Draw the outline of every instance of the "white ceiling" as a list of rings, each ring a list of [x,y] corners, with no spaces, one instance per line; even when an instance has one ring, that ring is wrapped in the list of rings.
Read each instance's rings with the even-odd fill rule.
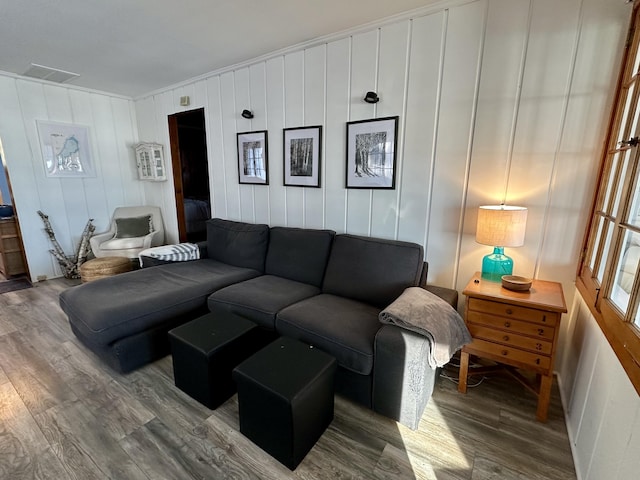
[[[22,75],[32,63],[80,74],[71,84],[134,97],[167,86],[280,49],[430,4],[437,0],[0,0],[0,70]]]

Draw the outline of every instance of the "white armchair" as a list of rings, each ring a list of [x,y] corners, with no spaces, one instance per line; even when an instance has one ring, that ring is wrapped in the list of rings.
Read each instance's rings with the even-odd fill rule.
[[[91,249],[96,257],[115,256],[122,256],[130,258],[137,258],[139,252],[150,247],[163,245],[165,239],[163,222],[160,208],[153,206],[138,206],[134,207],[118,207],[114,211],[109,230],[103,233],[97,234],[90,238]]]

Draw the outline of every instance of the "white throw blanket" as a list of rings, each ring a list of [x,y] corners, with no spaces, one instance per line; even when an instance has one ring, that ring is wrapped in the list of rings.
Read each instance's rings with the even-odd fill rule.
[[[425,336],[430,341],[431,347],[428,360],[429,364],[432,368],[443,366],[450,360],[454,353],[464,345],[471,342],[472,338],[462,318],[454,308],[445,301],[434,294],[420,287],[409,287],[390,305],[379,314],[379,320],[383,323],[394,325]]]

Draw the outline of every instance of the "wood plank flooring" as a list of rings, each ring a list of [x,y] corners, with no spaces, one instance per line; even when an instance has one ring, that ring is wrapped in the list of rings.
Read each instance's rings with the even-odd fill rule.
[[[416,432],[337,396],[334,421],[313,449],[293,473],[239,434],[237,396],[212,412],[174,387],[170,356],[127,375],[115,374],[76,341],[58,304],[58,293],[77,282],[61,279],[38,283],[33,288],[0,295],[0,479],[142,479],[146,480],[167,479],[397,479],[478,480],[497,479],[576,479],[558,392],[555,383],[548,424],[535,422],[536,399],[510,378],[490,377],[464,395],[459,394],[454,383],[441,377]]]

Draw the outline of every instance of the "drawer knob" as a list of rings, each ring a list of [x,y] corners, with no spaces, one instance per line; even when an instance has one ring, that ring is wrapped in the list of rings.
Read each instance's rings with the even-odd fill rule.
[[[510,328],[511,325],[510,322],[509,323],[508,321],[504,323],[504,325],[506,328]]]
[[[506,310],[506,313],[510,315],[513,314],[513,310],[509,308],[509,309]]]
[[[546,315],[543,315],[542,320],[542,322],[546,322]]]
[[[509,337],[510,336],[506,335],[504,337],[503,335],[503,340],[505,341],[509,341]]]
[[[535,361],[535,362],[538,366],[540,363],[540,358],[537,358]]]
[[[538,335],[544,335],[544,329],[541,329],[541,328],[536,331],[538,331]]]
[[[508,351],[506,350],[502,350],[501,352],[503,356],[507,356],[508,355]]]

